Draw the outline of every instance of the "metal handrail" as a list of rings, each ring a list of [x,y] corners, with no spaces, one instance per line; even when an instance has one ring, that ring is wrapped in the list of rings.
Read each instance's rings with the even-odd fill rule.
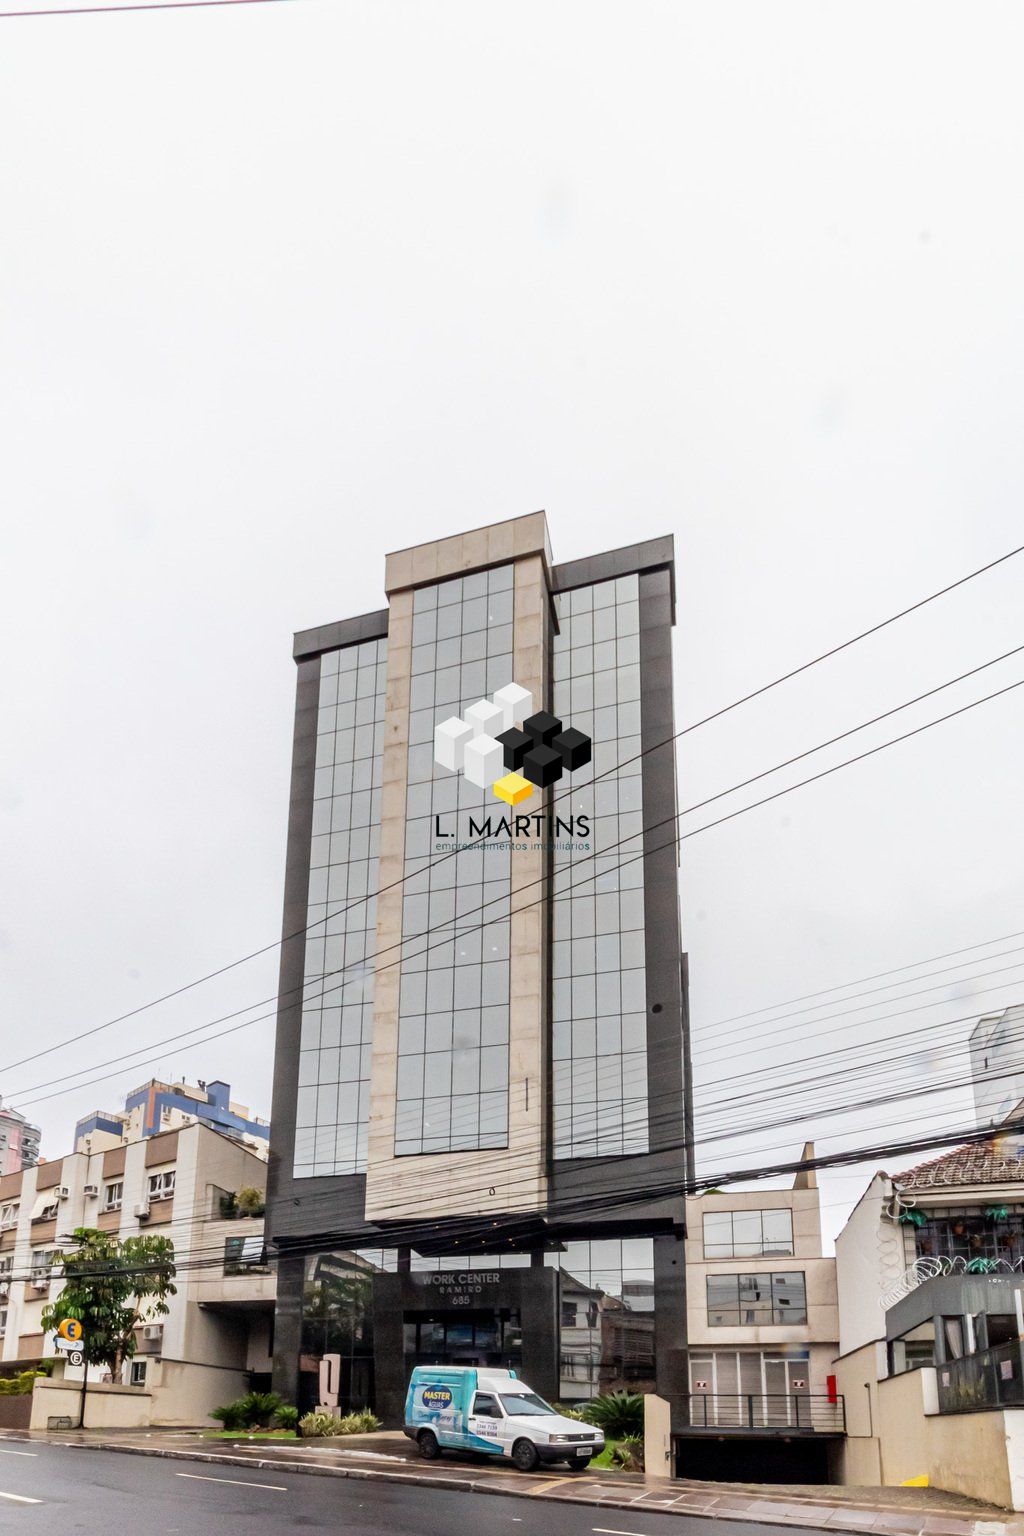
[[[845,1405],[843,1395],[813,1394],[804,1392],[778,1393],[726,1393],[710,1391],[683,1395],[682,1403],[688,1428],[729,1428],[807,1433],[820,1432],[845,1433]]]

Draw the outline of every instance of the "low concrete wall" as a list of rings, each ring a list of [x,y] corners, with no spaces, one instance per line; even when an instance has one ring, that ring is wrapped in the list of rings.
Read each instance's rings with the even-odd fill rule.
[[[153,1397],[153,1424],[164,1426],[214,1426],[209,1416],[213,1408],[234,1401],[248,1390],[249,1375],[245,1370],[206,1366],[162,1359],[153,1361],[148,1367],[147,1386]]]
[[[139,1428],[150,1426],[152,1412],[152,1395],[144,1389],[107,1383],[89,1383],[86,1396],[85,1428]],[[82,1396],[80,1383],[41,1379],[36,1384],[32,1396],[30,1428],[46,1430],[50,1417],[66,1417],[70,1419],[73,1427],[78,1427]]]
[[[673,1476],[671,1432],[671,1408],[667,1400],[652,1393],[644,1396],[644,1454],[646,1471],[651,1475],[668,1478]]]
[[[32,1403],[32,1393],[0,1395],[0,1429],[12,1429],[29,1428]]]
[[[989,1412],[937,1415],[927,1419],[929,1446],[929,1476],[931,1485],[971,1497],[990,1501],[1008,1508],[1020,1509],[1022,1505],[1015,1501],[1008,1451],[1007,1418],[1020,1415],[1021,1410],[996,1410]]]
[[[846,1400],[848,1433],[837,1459],[842,1483],[858,1486],[897,1486],[911,1479],[926,1476],[932,1486],[1016,1510],[1024,1509],[1024,1408],[957,1414],[939,1414],[935,1369],[925,1368],[877,1380],[873,1344],[836,1362],[837,1375]]]

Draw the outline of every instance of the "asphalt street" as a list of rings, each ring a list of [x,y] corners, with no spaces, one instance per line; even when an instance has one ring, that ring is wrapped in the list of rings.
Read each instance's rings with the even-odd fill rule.
[[[21,1444],[0,1447],[0,1531],[61,1536],[81,1531],[96,1536],[141,1528],[150,1536],[274,1536],[291,1529],[351,1536],[424,1536],[424,1532],[443,1531],[446,1536],[480,1536],[481,1532],[528,1536],[640,1536],[768,1536],[779,1528],[674,1515],[670,1516],[552,1503],[530,1497],[509,1497],[297,1474],[275,1473],[69,1447]]]

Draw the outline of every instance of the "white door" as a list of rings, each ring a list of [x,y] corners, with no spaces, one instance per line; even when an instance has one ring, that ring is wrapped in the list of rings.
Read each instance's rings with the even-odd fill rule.
[[[470,1434],[486,1441],[497,1451],[505,1449],[505,1441],[507,1437],[505,1431],[506,1421],[497,1399],[493,1394],[477,1391],[474,1396],[467,1428]]]

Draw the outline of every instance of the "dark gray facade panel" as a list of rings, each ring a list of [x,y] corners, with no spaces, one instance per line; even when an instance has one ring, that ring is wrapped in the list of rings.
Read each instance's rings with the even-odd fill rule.
[[[286,861],[284,916],[279,975],[279,1005],[276,1037],[266,1224],[268,1242],[275,1243],[340,1228],[366,1227],[363,1218],[365,1178],[361,1175],[296,1181],[293,1175],[296,1100],[300,1049],[310,851],[320,669],[319,656],[299,661],[298,671]]]
[[[686,1277],[683,1234],[654,1238],[654,1305],[656,1378],[658,1394],[676,1404],[689,1390]]]
[[[295,1113],[300,1047],[306,925],[320,665],[319,657],[299,662],[298,670],[286,858],[284,914],[279,969],[279,988],[268,1178],[267,1234],[273,1241],[273,1209],[283,1196],[283,1181],[290,1185],[294,1149]]]
[[[281,1256],[278,1261],[274,1322],[274,1338],[272,1388],[289,1404],[297,1403],[298,1399],[305,1260],[300,1257]]]
[[[673,623],[675,594],[674,577],[674,540],[672,534],[554,566],[551,571],[552,592],[563,592],[573,588],[659,568],[668,569],[670,576],[670,593]]]
[[[670,641],[672,617],[671,577],[668,571],[645,572],[640,579],[641,740],[643,752],[643,799],[647,829],[644,836],[645,952],[647,975],[647,1027],[650,1149],[677,1151],[681,1178],[686,1172],[683,1067],[683,1012],[675,816],[677,812],[673,698]]]
[[[294,633],[293,658],[298,661],[332,650],[365,641],[386,638],[388,631],[388,608]]]

